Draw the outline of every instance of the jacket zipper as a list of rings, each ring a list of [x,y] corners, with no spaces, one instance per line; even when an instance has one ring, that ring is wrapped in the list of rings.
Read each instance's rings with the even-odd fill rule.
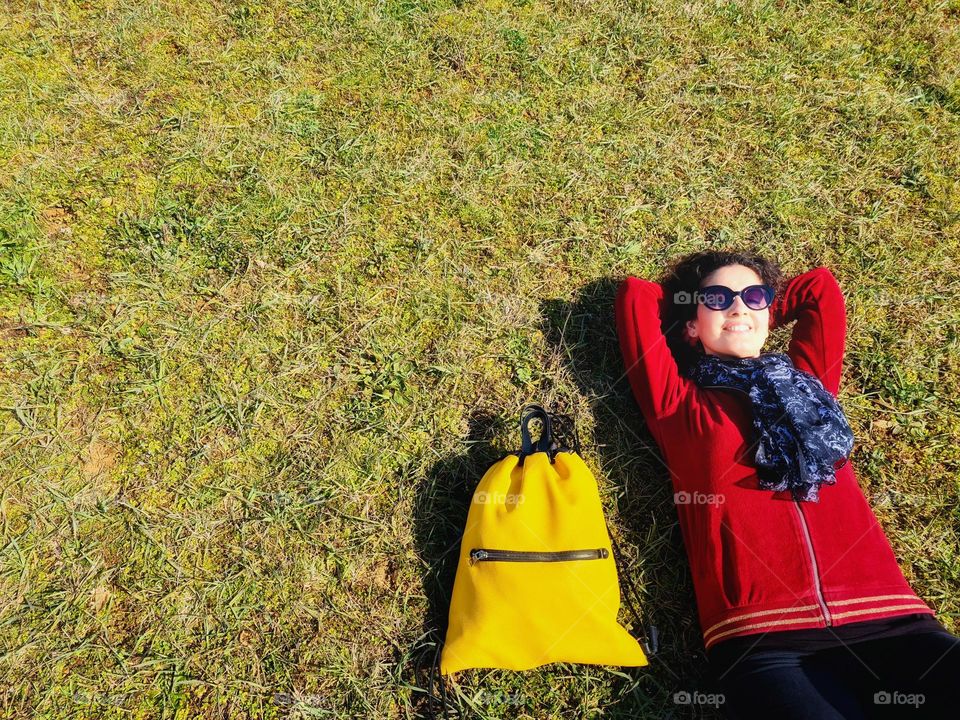
[[[806,545],[813,573],[814,585],[816,591],[818,602],[822,611],[827,626],[832,625],[832,619],[824,599],[820,582],[818,565],[815,558],[811,539],[805,518],[797,500],[791,501],[800,519]]]
[[[813,574],[814,588],[816,592],[818,603],[824,617],[825,622],[828,627],[832,625],[832,618],[822,593],[822,588],[819,573],[818,564],[816,560],[808,527],[806,520],[797,500],[791,500],[799,519],[804,537],[805,545]],[[716,388],[731,389],[749,395],[746,391],[733,386],[718,385],[714,386],[703,386],[710,388]]]
[[[538,562],[550,562],[576,560],[606,559],[610,552],[605,548],[561,551],[528,551],[506,550],[483,548],[476,548],[470,550],[470,566],[480,561]]]

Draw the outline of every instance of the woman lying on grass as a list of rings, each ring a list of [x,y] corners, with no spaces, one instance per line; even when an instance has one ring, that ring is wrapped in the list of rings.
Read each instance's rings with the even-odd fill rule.
[[[753,254],[709,251],[679,259],[660,284],[632,277],[622,283],[615,302],[618,334],[632,390],[670,471],[679,520],[691,568],[707,657],[724,697],[727,717],[826,720],[845,718],[945,718],[960,675],[960,639],[946,631],[905,580],[888,541],[859,486],[849,461],[854,436],[836,399],[841,377],[846,325],[844,301],[836,279],[827,267],[816,267],[785,282],[776,264]],[[770,329],[796,321],[787,353],[761,352]]]

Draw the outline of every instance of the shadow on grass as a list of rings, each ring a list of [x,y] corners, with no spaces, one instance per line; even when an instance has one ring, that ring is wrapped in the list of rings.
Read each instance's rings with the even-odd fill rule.
[[[616,511],[607,520],[612,533],[620,543],[626,567],[619,568],[631,578],[640,596],[639,610],[645,625],[654,624],[659,628],[660,651],[646,668],[616,668],[623,676],[610,674],[614,701],[602,714],[606,718],[721,718],[715,707],[678,703],[675,693],[717,693],[707,667],[697,620],[695,597],[674,504],[669,472],[634,400],[622,360],[614,320],[614,303],[618,282],[607,278],[582,287],[572,301],[546,300],[541,304],[542,330],[591,407],[595,424],[594,447],[584,442],[583,453],[595,457],[602,498],[612,494]],[[628,628],[633,623],[623,599],[621,619]],[[622,594],[628,593],[625,578],[621,577]],[[581,428],[585,419],[575,418]]]
[[[617,282],[605,279],[585,286],[573,301],[546,300],[541,304],[542,330],[590,405],[595,425],[594,446],[584,442],[583,451],[594,460],[602,497],[613,499],[614,512],[608,512],[608,524],[623,552],[626,572],[640,594],[639,607],[645,625],[656,624],[660,634],[660,651],[646,668],[611,668],[608,701],[601,715],[605,718],[658,719],[721,718],[711,706],[676,703],[676,693],[717,693],[708,672],[697,620],[695,600],[672,495],[669,474],[637,408],[625,375],[612,315]],[[418,489],[413,519],[415,548],[423,564],[423,590],[430,607],[420,637],[401,663],[410,684],[433,693],[415,691],[411,702],[417,717],[440,717],[438,653],[444,639],[462,535],[473,490],[487,469],[508,451],[491,446],[491,440],[504,432],[502,417],[480,412],[470,418],[466,452],[443,460],[434,465]],[[621,620],[626,627],[634,625],[623,598]],[[466,671],[461,686],[475,686],[473,672]],[[575,417],[582,439],[587,418]],[[509,684],[523,688],[524,677],[510,677]],[[622,578],[622,593],[629,592]]]
[[[491,441],[502,428],[503,418],[488,412],[478,412],[469,418],[465,453],[446,458],[435,464],[417,490],[413,522],[415,549],[423,564],[422,584],[429,606],[421,635],[413,649],[408,668],[414,685],[434,694],[416,692],[412,700],[416,716],[426,718],[441,717],[439,662],[439,652],[446,634],[450,602],[459,557],[461,537],[465,526],[471,498],[476,485],[490,466],[511,450],[501,450],[493,446]]]

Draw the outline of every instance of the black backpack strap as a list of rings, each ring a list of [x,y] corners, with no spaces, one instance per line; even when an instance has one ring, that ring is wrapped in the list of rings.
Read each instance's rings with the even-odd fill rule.
[[[521,413],[521,432],[522,446],[519,454],[521,466],[526,456],[537,452],[546,452],[552,464],[558,452],[569,452],[581,454],[580,443],[573,418],[569,415],[548,412],[541,405],[531,404],[524,407]],[[542,424],[542,432],[535,445],[530,437],[529,422],[535,418],[540,420]]]
[[[519,456],[521,465],[526,456],[539,452],[547,452],[552,461],[551,447],[553,440],[551,417],[540,405],[532,404],[524,407],[521,413],[521,450]],[[529,423],[535,418],[539,419],[542,424],[541,434],[535,446],[530,436]]]

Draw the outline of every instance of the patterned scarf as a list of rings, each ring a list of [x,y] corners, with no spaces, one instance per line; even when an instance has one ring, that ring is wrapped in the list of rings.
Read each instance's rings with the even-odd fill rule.
[[[726,359],[704,354],[685,372],[699,387],[728,386],[748,393],[753,409],[753,425],[760,437],[755,458],[761,489],[779,491],[790,489],[795,500],[818,502],[820,484],[832,485],[836,482],[835,471],[844,465],[852,450],[854,440],[852,431],[838,402],[814,375],[795,368],[789,356],[783,353],[762,353],[759,357]]]

